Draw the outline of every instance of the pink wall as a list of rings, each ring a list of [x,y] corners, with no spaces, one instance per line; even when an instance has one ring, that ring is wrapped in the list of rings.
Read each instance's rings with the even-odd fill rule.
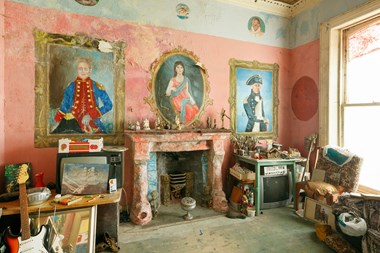
[[[180,46],[195,53],[205,66],[208,72],[211,89],[209,96],[214,102],[208,108],[201,121],[206,122],[207,116],[216,117],[223,106],[229,114],[228,94],[230,89],[229,80],[229,63],[230,58],[249,61],[256,60],[266,63],[278,63],[280,67],[279,76],[279,142],[284,144],[284,148],[290,146],[299,145],[305,135],[317,128],[317,115],[311,120],[307,122],[299,122],[291,112],[290,103],[290,95],[293,84],[301,75],[310,75],[317,83],[318,69],[318,43],[314,42],[292,51],[287,49],[273,47],[168,29],[81,15],[54,10],[43,9],[22,4],[6,2],[5,7],[6,14],[5,25],[5,74],[4,81],[5,113],[4,139],[5,151],[0,153],[0,157],[4,153],[4,161],[0,165],[0,175],[3,174],[4,164],[31,161],[34,173],[41,171],[45,172],[44,183],[55,181],[56,148],[48,148],[42,149],[34,148],[34,85],[35,81],[34,66],[34,46],[33,29],[39,29],[48,32],[73,35],[78,32],[82,32],[92,37],[111,41],[120,40],[127,42],[126,59],[125,107],[126,109],[125,122],[140,120],[146,117],[153,121],[154,117],[148,104],[144,104],[143,99],[149,95],[147,87],[151,76],[149,71],[151,63],[158,59],[163,52]],[[131,161],[127,161],[127,172],[126,189],[131,182]],[[222,168],[226,171],[231,162],[231,154],[228,148],[227,158]],[[0,186],[4,179],[0,176]]]
[[[290,65],[292,68],[289,81],[289,85],[284,93],[286,93],[285,97],[289,99],[291,98],[292,91],[295,84],[301,77],[308,77],[313,80],[318,91],[319,91],[319,40],[316,40],[292,50],[290,60]],[[318,109],[314,115],[306,105],[311,99],[314,103],[316,101],[318,107],[318,96],[319,92],[315,93],[309,90],[309,94],[306,94],[297,99],[304,100],[303,111],[304,109],[304,115],[308,115],[311,117],[307,120],[301,120],[297,118],[292,109],[291,105],[291,101],[288,101],[286,111],[289,111],[289,122],[288,135],[284,135],[287,137],[286,143],[291,143],[292,147],[295,147],[302,151],[303,155],[307,156],[307,151],[304,151],[304,138],[312,133],[319,133],[318,117],[319,117]],[[315,97],[307,97],[311,94]]]
[[[5,87],[4,82],[4,32],[4,1],[0,1],[0,55],[0,166],[5,163],[4,162],[5,157],[4,148],[4,120],[4,91]],[[1,186],[1,182],[0,180],[0,184]]]

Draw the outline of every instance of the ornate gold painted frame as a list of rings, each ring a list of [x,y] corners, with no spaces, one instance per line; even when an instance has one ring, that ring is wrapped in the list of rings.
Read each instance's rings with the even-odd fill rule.
[[[229,100],[231,113],[231,127],[237,134],[248,135],[253,135],[259,137],[276,139],[278,134],[278,74],[279,68],[278,64],[273,64],[261,63],[257,61],[243,61],[234,59],[230,59],[230,96]],[[251,92],[252,85],[248,85],[249,81],[254,75],[258,75],[262,81],[260,95],[258,96]],[[262,100],[263,114],[258,116],[260,119],[253,117],[249,110],[254,113],[254,105]],[[250,116],[251,121],[248,120]]]
[[[58,140],[62,138],[69,138],[73,140],[81,140],[84,138],[91,138],[96,139],[102,137],[105,145],[124,145],[124,139],[123,135],[124,129],[124,116],[125,78],[124,73],[125,69],[124,54],[125,43],[118,41],[112,42],[91,38],[82,34],[78,34],[74,36],[47,33],[42,31],[37,30],[34,32],[35,42],[35,52],[36,56],[35,69],[35,124],[34,139],[35,147],[41,148],[58,146]],[[102,120],[107,127],[107,132],[98,134],[74,133],[53,133],[54,116],[58,109],[63,97],[63,93],[67,85],[76,79],[76,69],[75,60],[80,57],[92,58],[94,65],[90,78],[100,83],[104,86],[113,104],[112,110],[102,116]]]
[[[169,123],[174,123],[177,115],[181,121],[185,126],[194,125],[192,124],[199,125],[201,116],[205,111],[206,107],[213,103],[209,98],[210,85],[207,79],[208,77],[207,71],[199,61],[198,57],[193,53],[180,47],[166,52],[158,59],[152,63],[151,68],[152,77],[148,88],[150,95],[144,98],[145,102],[151,106],[151,110],[159,117]],[[184,68],[184,74],[188,79],[189,86],[187,84],[181,92],[181,84],[178,83],[179,86],[173,91],[168,91],[169,83],[174,77],[175,66],[178,61],[182,61]],[[178,95],[182,95],[187,86],[191,97],[187,101],[192,101],[183,106],[178,106],[173,98],[177,96],[174,92],[178,92]],[[195,108],[194,110],[189,107]]]

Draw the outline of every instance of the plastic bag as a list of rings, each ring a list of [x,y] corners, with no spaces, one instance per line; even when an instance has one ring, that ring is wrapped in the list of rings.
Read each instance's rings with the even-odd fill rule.
[[[365,221],[364,219],[359,217],[355,217],[353,214],[349,213],[345,212],[347,213],[341,213],[338,218],[338,224],[342,232],[350,236],[361,236],[365,234],[367,230],[367,226]]]

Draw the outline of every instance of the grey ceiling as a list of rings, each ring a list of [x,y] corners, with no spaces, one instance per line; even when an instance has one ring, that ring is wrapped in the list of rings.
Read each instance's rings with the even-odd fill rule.
[[[299,1],[301,0],[275,0],[275,1],[284,3],[292,5],[298,2]]]

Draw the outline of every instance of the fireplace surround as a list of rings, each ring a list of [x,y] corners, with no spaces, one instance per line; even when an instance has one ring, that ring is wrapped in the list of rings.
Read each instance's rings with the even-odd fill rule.
[[[131,142],[132,146],[133,174],[133,188],[132,205],[130,208],[130,215],[131,221],[135,224],[143,225],[148,223],[152,218],[152,213],[148,198],[148,164],[151,152],[170,152],[193,151],[207,151],[208,156],[207,179],[207,186],[211,188],[212,204],[212,208],[216,211],[225,213],[228,209],[228,205],[225,194],[222,188],[222,165],[225,153],[224,148],[224,140],[230,136],[230,131],[222,129],[198,129],[194,130],[147,130],[133,131],[129,130],[125,131],[127,142]]]

